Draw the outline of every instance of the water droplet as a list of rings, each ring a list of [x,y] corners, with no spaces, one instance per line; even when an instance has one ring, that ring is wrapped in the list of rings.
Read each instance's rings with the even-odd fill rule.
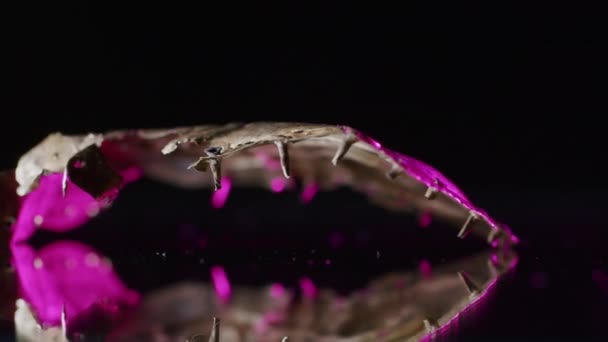
[[[68,205],[67,207],[66,205],[65,212],[64,210],[66,216],[70,218],[73,218],[76,214],[76,210],[74,206],[70,205]]]
[[[33,220],[35,225],[37,226],[41,226],[43,224],[44,220],[43,216],[41,215],[36,215]]]
[[[85,260],[85,264],[89,267],[96,267],[98,266],[100,261],[98,256],[94,253],[90,253],[86,255]]]
[[[34,267],[37,269],[41,269],[44,265],[42,259],[38,258],[35,258],[33,262]]]

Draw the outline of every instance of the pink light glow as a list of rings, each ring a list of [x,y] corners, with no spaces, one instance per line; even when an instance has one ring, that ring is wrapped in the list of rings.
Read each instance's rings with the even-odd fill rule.
[[[301,194],[301,201],[306,204],[312,201],[312,200],[318,191],[318,187],[315,183],[311,183],[311,184],[306,185]]]
[[[308,299],[312,299],[316,298],[318,290],[317,289],[315,285],[311,279],[307,277],[302,277],[299,282],[302,293],[304,297]]]
[[[223,302],[227,302],[231,296],[231,287],[225,272],[221,266],[213,266],[211,269],[211,277],[217,294]]]
[[[285,289],[283,285],[279,283],[275,283],[271,285],[270,292],[271,297],[277,299],[283,297],[285,293]]]
[[[130,183],[135,181],[142,177],[143,173],[143,172],[140,168],[132,166],[125,169],[120,172],[122,178],[125,183]]]
[[[424,259],[420,261],[419,266],[419,271],[424,278],[428,278],[432,276],[432,267],[429,261],[425,259]]]
[[[432,220],[432,214],[429,212],[424,212],[420,215],[419,219],[419,223],[420,227],[425,228],[429,226],[431,224]]]
[[[225,204],[228,198],[231,188],[232,183],[229,177],[221,177],[221,189],[217,190],[212,194],[211,203],[212,207],[217,209],[222,208]]]
[[[286,187],[286,180],[282,177],[276,177],[271,180],[271,190],[276,193],[278,193],[284,191]]]
[[[31,304],[40,322],[46,325],[56,326],[60,324],[61,311],[64,304],[66,309],[68,323],[81,313],[95,307],[107,309],[103,311],[108,314],[115,314],[119,313],[116,307],[136,305],[139,300],[139,296],[136,292],[126,288],[114,272],[110,263],[89,246],[73,241],[58,241],[44,247],[37,252],[27,244],[19,243],[11,244],[13,261],[23,297]]]

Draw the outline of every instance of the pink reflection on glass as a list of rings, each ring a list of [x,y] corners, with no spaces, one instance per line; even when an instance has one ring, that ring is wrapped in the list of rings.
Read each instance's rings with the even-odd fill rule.
[[[286,187],[286,180],[282,177],[276,177],[272,179],[270,184],[271,186],[271,190],[276,193],[278,193],[284,191]]]
[[[285,289],[283,285],[279,283],[275,283],[271,285],[270,289],[270,293],[271,297],[277,299],[283,297],[283,296],[285,293]]]
[[[419,226],[423,228],[425,228],[429,226],[431,224],[432,220],[432,214],[429,212],[423,212],[419,217]]]
[[[438,335],[445,335],[452,329],[458,329],[458,324],[462,315],[468,314],[471,309],[479,302],[483,299],[487,298],[488,295],[492,290],[496,284],[497,279],[493,279],[488,285],[485,291],[479,296],[475,298],[460,311],[457,313],[447,322],[438,329],[433,332],[426,335],[419,341],[424,342],[430,342],[435,340]]]
[[[221,189],[220,189],[212,193],[211,203],[212,207],[217,209],[222,208],[225,204],[228,198],[231,189],[232,183],[229,177],[221,177]]]
[[[317,292],[318,291],[315,285],[311,279],[307,277],[301,277],[299,283],[303,296],[308,299],[312,299],[316,298]]]
[[[215,290],[217,294],[223,302],[227,302],[230,298],[231,294],[231,287],[225,272],[221,266],[213,266],[211,269],[211,276],[214,286]]]
[[[118,313],[117,307],[132,306],[138,303],[140,295],[126,287],[114,273],[110,262],[101,256],[89,246],[74,241],[59,241],[43,247],[37,252],[27,244],[19,243],[10,244],[16,272],[20,285],[22,295],[34,308],[37,318],[42,324],[54,326],[59,325],[63,305],[69,314],[67,318],[69,322],[80,314],[94,307],[113,309],[104,311],[108,314],[114,314]]]
[[[301,201],[306,204],[312,201],[312,200],[318,191],[318,187],[315,183],[311,183],[311,184],[306,185],[301,194]]]
[[[438,329],[430,334],[426,334],[420,341],[429,342],[434,341],[436,336],[441,335],[445,336],[452,329],[458,329],[460,319],[462,315],[467,314],[478,304],[476,303],[482,302],[488,298],[488,296],[493,290],[499,278],[496,278],[489,281],[485,291],[478,296],[474,298],[461,310],[456,314],[447,322]],[[518,258],[514,258],[508,266],[508,270],[514,268],[518,261]]]
[[[424,278],[430,278],[432,275],[432,268],[431,264],[428,260],[424,259],[419,262],[419,271]]]

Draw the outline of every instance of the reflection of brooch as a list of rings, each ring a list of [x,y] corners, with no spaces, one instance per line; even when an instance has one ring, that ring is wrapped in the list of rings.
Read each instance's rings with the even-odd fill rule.
[[[172,322],[175,336],[192,336],[192,340],[209,339],[197,329],[212,329],[218,340],[220,319],[211,321],[212,316],[221,317],[222,341],[243,340],[281,341],[286,336],[295,341],[307,338],[324,341],[415,340],[438,333],[469,306],[485,295],[498,276],[513,266],[516,258],[510,247],[518,241],[510,230],[470,202],[461,190],[435,169],[418,160],[389,150],[376,141],[349,127],[299,123],[253,123],[188,127],[162,130],[119,131],[81,136],[51,135],[21,158],[14,172],[19,200],[9,195],[1,212],[6,220],[14,215],[12,246],[14,264],[19,281],[28,283],[18,306],[16,326],[27,330],[27,317],[51,326],[60,325],[63,311],[70,334],[88,334],[70,329],[72,318],[81,316],[96,303],[96,294],[105,297],[105,305],[96,309],[107,312],[137,305],[137,295],[122,285],[110,269],[105,273],[98,268],[109,264],[86,246],[64,244],[43,250],[36,256],[24,244],[38,228],[61,232],[77,228],[109,206],[124,185],[143,176],[185,188],[214,188],[211,204],[216,208],[224,207],[231,189],[247,187],[263,188],[277,193],[300,187],[302,203],[309,203],[317,193],[347,186],[364,194],[375,204],[392,212],[417,213],[423,226],[429,226],[431,219],[455,225],[454,238],[476,237],[491,247],[485,252],[431,269],[427,261],[420,263],[420,272],[392,273],[373,280],[366,289],[343,297],[316,285],[310,278],[303,276],[299,283],[300,300],[292,299],[294,292],[279,284],[251,289],[231,285],[222,266],[211,267],[212,286],[193,284],[146,295],[141,306],[158,320],[145,327],[140,320],[107,334],[128,339],[151,327],[166,326],[166,305],[178,306],[186,311],[195,304],[200,306],[188,322]],[[82,280],[91,277],[98,280],[90,290],[65,293],[60,281],[73,275],[77,269]],[[74,267],[48,266],[46,259]],[[343,238],[335,234],[331,243],[339,245]],[[207,300],[210,296],[218,299],[211,303]]]

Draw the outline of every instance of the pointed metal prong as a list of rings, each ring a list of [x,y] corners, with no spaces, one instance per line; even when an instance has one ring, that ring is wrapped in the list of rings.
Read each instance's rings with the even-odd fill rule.
[[[425,198],[430,200],[435,198],[437,191],[437,189],[433,187],[428,187],[424,195]]]
[[[473,221],[477,220],[478,216],[473,212],[471,211],[465,222],[461,228],[457,236],[462,239],[466,237],[470,231],[471,230]]]
[[[215,158],[208,160],[213,180],[214,188],[215,191],[221,189],[221,163],[219,159]]]
[[[62,337],[64,342],[68,342],[67,335],[67,320],[66,313],[65,304],[62,305],[61,318],[60,316],[61,323],[61,327]]]
[[[213,317],[213,323],[212,330],[210,335],[209,342],[219,342],[220,340],[220,319],[216,317]]]
[[[289,339],[288,336],[284,336],[281,341],[282,342],[288,342]]]
[[[424,326],[427,333],[431,333],[438,329],[439,327],[439,326],[436,320],[430,319],[428,318],[423,320]]]
[[[471,279],[469,275],[468,275],[464,272],[458,272],[458,275],[461,280],[465,286],[471,297],[479,294],[480,293],[480,289],[478,285]]]
[[[337,151],[332,159],[332,163],[335,167],[339,161],[343,158],[350,148],[357,140],[356,136],[352,132],[348,132],[343,138],[343,140],[341,141]]]
[[[290,161],[288,151],[287,143],[283,141],[275,141],[275,145],[277,146],[279,157],[283,173],[286,178],[290,178]]]

